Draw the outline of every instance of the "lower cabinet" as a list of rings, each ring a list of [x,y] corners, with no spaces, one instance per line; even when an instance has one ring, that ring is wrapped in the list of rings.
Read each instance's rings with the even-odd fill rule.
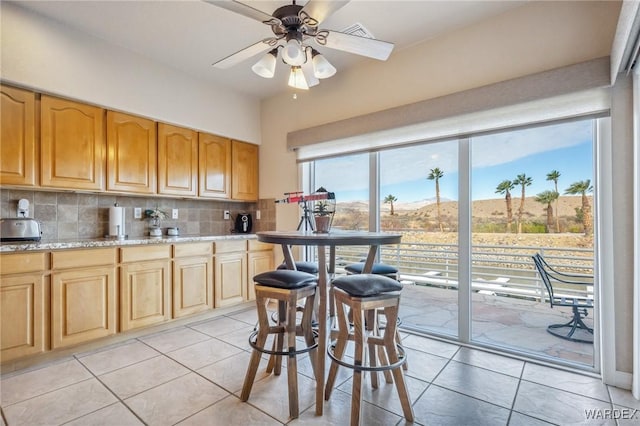
[[[52,253],[51,298],[51,344],[53,349],[80,343],[117,333],[116,320],[117,316],[116,293],[117,289],[115,259],[115,249],[75,250]]]
[[[274,269],[272,245],[245,239],[231,239],[212,242],[194,242],[101,248],[67,249],[38,252],[9,253],[0,255],[0,361],[5,362],[55,349],[79,344],[132,329],[153,325],[216,308],[231,306],[255,299],[253,276]]]
[[[40,353],[49,349],[49,278],[45,271],[49,269],[49,253],[21,253],[3,254],[0,259],[0,360],[7,361],[26,356]]]
[[[247,300],[255,300],[255,291],[253,277],[261,273],[274,270],[274,262],[272,245],[254,240],[249,240],[248,265],[248,278],[246,294]]]
[[[40,273],[11,276],[3,276],[0,283],[0,314],[1,318],[0,333],[0,346],[1,350],[0,357],[2,361],[6,361],[43,352],[47,349],[46,339],[49,325],[47,304],[48,300],[47,284],[49,280]]]
[[[122,265],[120,271],[120,326],[122,331],[164,322],[171,318],[170,261],[170,245],[162,245],[150,247],[139,247],[121,248]]]
[[[173,317],[176,318],[207,310],[213,308],[213,274],[212,243],[197,243],[193,244],[182,244],[174,246],[173,276]]]
[[[214,303],[215,307],[223,307],[241,303],[246,299],[247,273],[247,240],[240,240],[238,241],[224,241],[215,243],[215,279]]]

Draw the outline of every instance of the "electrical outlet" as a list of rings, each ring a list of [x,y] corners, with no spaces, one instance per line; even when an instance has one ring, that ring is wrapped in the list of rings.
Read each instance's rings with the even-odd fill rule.
[[[260,220],[261,216],[261,214],[260,210],[257,210],[256,213],[256,219],[259,220]]]
[[[224,212],[224,218],[225,220],[229,220],[230,218],[230,211],[226,210]]]
[[[142,209],[140,208],[134,208],[134,219],[141,219],[142,217]]]
[[[178,209],[172,209],[172,219],[178,219]]]

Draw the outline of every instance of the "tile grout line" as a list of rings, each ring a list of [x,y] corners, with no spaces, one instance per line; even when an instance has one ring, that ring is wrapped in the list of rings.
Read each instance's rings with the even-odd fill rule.
[[[84,364],[80,360],[75,354],[73,356],[80,365],[86,370],[103,386],[115,397],[118,402],[119,402],[141,422],[142,424],[147,425],[147,423],[132,410],[118,395],[97,376]],[[113,404],[107,406],[91,412],[70,421],[79,419],[88,415],[96,412]],[[117,369],[116,369],[112,371],[117,371]]]

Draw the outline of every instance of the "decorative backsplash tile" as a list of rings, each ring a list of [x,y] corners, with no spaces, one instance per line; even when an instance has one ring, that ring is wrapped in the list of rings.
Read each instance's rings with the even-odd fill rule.
[[[181,235],[229,235],[233,233],[234,219],[238,213],[251,213],[253,217],[253,232],[275,229],[275,199],[261,200],[256,203],[235,202],[214,200],[197,200],[149,197],[138,197],[122,195],[41,191],[31,190],[0,189],[0,209],[1,217],[16,217],[17,201],[26,198],[30,204],[30,216],[41,222],[44,240],[98,238],[104,237],[108,232],[109,207],[117,203],[125,208],[125,232],[131,237],[142,237],[148,235],[150,221],[144,218],[144,210],[158,207],[169,215],[168,219],[162,220],[161,226],[166,234],[166,227],[179,227]],[[134,211],[136,207],[142,208],[143,219],[134,219]],[[173,208],[178,208],[178,220],[169,219]],[[224,210],[231,211],[231,220],[224,220]],[[256,219],[256,210],[260,210],[261,220]]]

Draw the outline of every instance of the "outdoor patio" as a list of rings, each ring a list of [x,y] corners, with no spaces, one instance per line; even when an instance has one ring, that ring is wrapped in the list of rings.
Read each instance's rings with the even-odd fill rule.
[[[593,366],[593,344],[570,341],[551,335],[546,329],[548,325],[568,322],[571,318],[571,310],[567,308],[551,308],[549,304],[511,297],[498,296],[473,292],[472,300],[473,312],[472,334],[474,341],[484,344],[515,349],[528,352],[535,355],[557,358],[564,361],[579,363],[587,367]],[[456,336],[458,324],[457,300],[458,294],[456,290],[413,284],[405,284],[402,294],[400,314],[405,328]],[[589,327],[593,327],[593,311],[584,321]],[[575,336],[584,331],[577,330]]]

